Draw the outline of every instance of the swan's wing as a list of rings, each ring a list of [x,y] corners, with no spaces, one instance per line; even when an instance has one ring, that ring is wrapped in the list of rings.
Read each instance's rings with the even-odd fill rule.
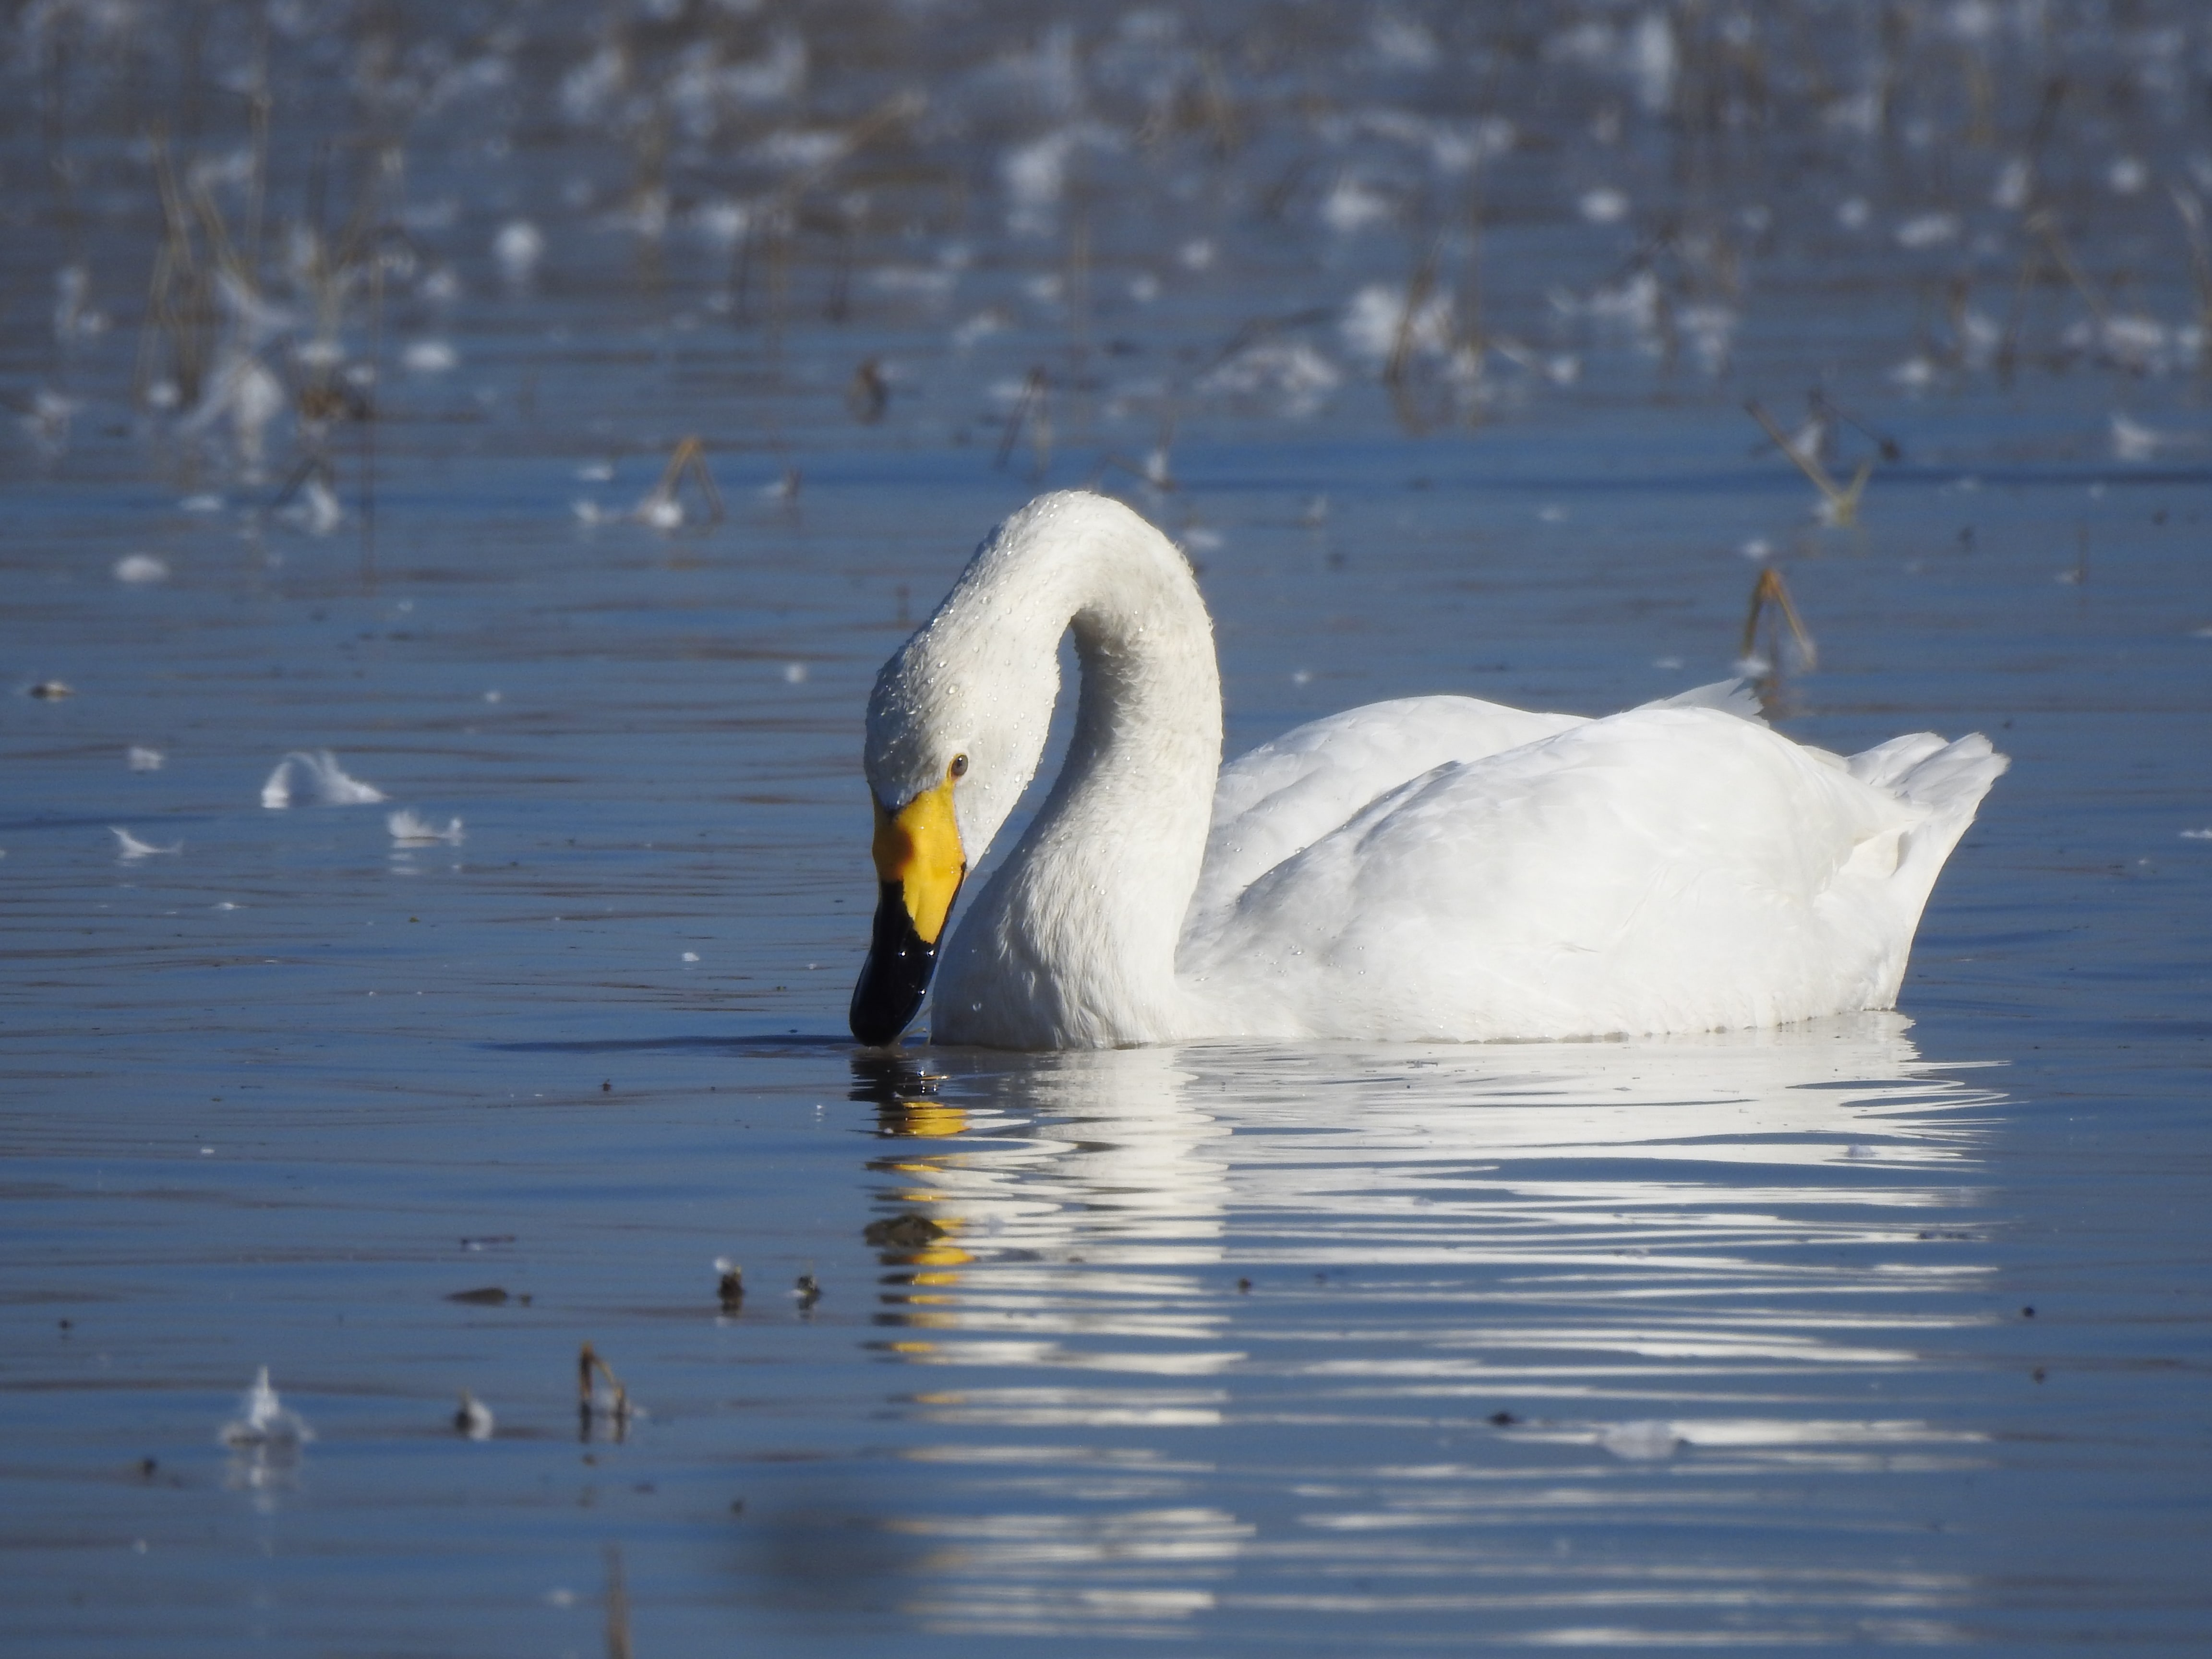
[[[1703,685],[1638,706],[1645,708],[1711,708],[1759,725],[1766,725],[1764,709],[1753,681],[1738,678]]]
[[[1236,1006],[1252,1030],[1354,1036],[1370,1030],[1453,1037],[1568,1036],[1770,1024],[1847,1007],[1878,1006],[1893,988],[1932,872],[1899,867],[1911,836],[1940,813],[1902,790],[1882,787],[1760,726],[1710,708],[1644,708],[1583,724],[1485,759],[1447,763],[1407,782],[1260,877],[1223,908],[1205,936],[1187,938],[1186,967],[1204,994]],[[1905,769],[1936,764],[1923,753]]]
[[[1528,712],[1467,697],[1438,696],[1372,703],[1298,726],[1224,767],[1217,786],[1211,831],[1186,933],[1200,931],[1264,873],[1340,826],[1377,798],[1446,763],[1475,761],[1587,723],[1583,716]]]

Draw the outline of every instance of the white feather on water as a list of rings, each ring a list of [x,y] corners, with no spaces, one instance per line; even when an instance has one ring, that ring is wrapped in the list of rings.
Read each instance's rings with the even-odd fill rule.
[[[511,285],[520,286],[529,283],[545,250],[544,234],[530,221],[517,219],[504,225],[494,238],[493,252],[505,278]]]
[[[221,1443],[235,1449],[254,1449],[276,1453],[294,1452],[316,1437],[301,1414],[283,1406],[270,1379],[268,1367],[262,1367],[241,1401],[243,1416],[223,1425],[219,1436]]]
[[[1668,1459],[1685,1441],[1670,1423],[1655,1419],[1642,1419],[1609,1425],[1598,1434],[1595,1443],[1606,1451],[1626,1461],[1654,1462]]]
[[[345,773],[331,750],[291,752],[278,763],[263,786],[260,799],[264,809],[280,810],[300,805],[348,805],[380,803],[387,799],[382,791]]]
[[[495,1418],[491,1410],[466,1389],[460,1393],[459,1407],[453,1420],[456,1430],[471,1441],[485,1441],[492,1437],[495,1431]]]
[[[116,836],[118,843],[118,860],[125,862],[134,862],[150,856],[179,854],[183,849],[181,842],[163,847],[147,842],[135,836],[129,830],[110,825],[111,833]]]
[[[446,827],[441,830],[410,809],[401,809],[388,815],[386,820],[387,830],[395,842],[403,845],[446,844],[459,845],[465,840],[463,820],[458,817],[452,817]]]
[[[403,364],[411,374],[433,374],[448,372],[458,365],[459,356],[454,348],[447,341],[435,338],[425,338],[408,343],[403,353]]]

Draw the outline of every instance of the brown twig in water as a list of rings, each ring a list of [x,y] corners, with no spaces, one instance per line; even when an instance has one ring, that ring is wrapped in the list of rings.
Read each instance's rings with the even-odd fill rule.
[[[1440,254],[1439,239],[1431,240],[1423,252],[1408,281],[1404,303],[1382,378],[1400,423],[1410,433],[1418,434],[1426,430],[1428,423],[1412,398],[1407,373],[1415,343],[1420,313],[1435,289]]]
[[[2055,213],[2046,208],[2030,216],[2027,227],[2042,238],[2049,253],[2090,308],[2100,327],[2107,321],[2109,308],[2104,298],[2095,289],[2075,258],[2064,238]]]
[[[1838,404],[1824,389],[1814,389],[1810,399],[1815,415],[1832,416],[1849,425],[1876,445],[1881,459],[1893,464],[1904,459],[1902,447],[1896,439],[1869,426],[1852,412]]]
[[[855,420],[863,425],[880,422],[886,410],[890,392],[878,358],[872,356],[864,360],[857,368],[846,392],[846,405]]]
[[[622,1553],[619,1546],[606,1546],[607,1572],[605,1643],[607,1659],[635,1659],[630,1632],[630,1609]]]
[[[631,1412],[626,1389],[605,1361],[597,1354],[592,1344],[586,1340],[581,1346],[578,1361],[580,1413],[587,1421],[596,1413],[604,1414],[619,1425],[627,1422]],[[594,1386],[595,1375],[604,1380],[613,1394],[611,1405],[602,1407],[595,1406]]]
[[[371,402],[360,423],[362,436],[362,572],[364,588],[373,592],[375,587],[376,476],[378,408],[382,389],[380,374],[384,313],[384,264],[380,248],[372,245],[369,254],[372,321],[368,367]]]
[[[695,480],[708,507],[708,523],[720,523],[726,516],[724,502],[708,468],[702,441],[694,434],[678,442],[659,480],[640,502],[635,516],[647,523],[664,527],[682,522],[682,514],[677,495],[687,474]]]
[[[1857,507],[1875,465],[1871,459],[1862,461],[1849,487],[1838,487],[1816,457],[1802,452],[1756,399],[1747,402],[1744,407],[1761,426],[1776,446],[1820,491],[1823,498],[1823,520],[1834,527],[1847,527],[1856,523]]]
[[[1753,659],[1761,619],[1771,607],[1786,626],[1799,651],[1803,667],[1808,671],[1817,665],[1817,647],[1797,611],[1779,570],[1771,565],[1762,568],[1753,588],[1739,651],[1740,659]],[[1778,662],[1771,665],[1771,669],[1778,670]]]
[[[1036,452],[1036,476],[1041,477],[1050,465],[1052,437],[1049,411],[1050,378],[1042,365],[1031,368],[1015,410],[1010,418],[994,461],[994,468],[1004,469],[1025,426],[1032,428],[1032,441]]]
[[[2203,207],[2193,194],[2179,185],[2169,186],[2170,196],[2181,219],[2189,245],[2192,277],[2197,292],[2199,328],[2212,331],[2212,246],[2208,244]],[[2212,337],[2209,336],[2207,343],[2199,349],[2200,363],[2212,360]]]

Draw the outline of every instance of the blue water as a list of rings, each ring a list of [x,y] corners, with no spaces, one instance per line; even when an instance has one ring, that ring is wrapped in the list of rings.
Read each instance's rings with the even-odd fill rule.
[[[140,114],[159,108],[181,156],[251,155],[252,11],[205,8],[198,105],[172,21],[15,20],[0,259],[0,387],[13,407],[0,559],[0,1571],[13,1651],[46,1655],[1105,1651],[1129,1643],[1324,1655],[1497,1644],[2197,1650],[2212,1633],[2208,1312],[2212,842],[2212,438],[2183,337],[2197,301],[2172,187],[2200,189],[2202,19],[2052,6],[2041,34],[1925,7],[1887,128],[1826,116],[1884,50],[1871,9],[1778,12],[1741,44],[1682,10],[1664,108],[1646,110],[1628,13],[1522,7],[1526,37],[1419,8],[1354,20],[1254,6],[1221,38],[1102,14],[1059,37],[1023,16],[858,6],[787,14],[625,12],[632,103],[563,116],[560,86],[609,39],[596,8],[404,21],[392,58],[352,9],[276,9],[265,285],[289,323],[216,329],[282,382],[258,463],[228,422],[147,401],[143,289],[161,228]],[[872,899],[858,720],[871,677],[996,520],[1038,489],[1090,482],[1122,494],[1190,548],[1218,624],[1232,750],[1353,702],[1438,690],[1597,713],[1732,672],[1757,568],[1782,568],[1820,651],[1767,688],[1783,730],[1844,750],[1907,730],[1985,731],[2014,759],[1936,890],[1897,1013],[1653,1043],[859,1054],[842,1031]],[[379,418],[303,426],[315,311],[278,234],[304,215],[316,136],[352,157],[374,111],[413,98],[379,317],[356,283],[336,333]],[[908,78],[933,113],[802,192],[788,246],[716,249],[686,215],[722,198],[773,207],[775,134],[860,120]],[[1414,343],[1395,404],[1344,319],[1436,247],[1490,392]],[[1831,471],[1877,459],[1856,526],[1816,526],[1814,492],[1740,406],[1797,425],[1815,384],[1897,448],[1831,422]],[[2037,167],[2097,307],[1992,186],[2057,71],[2131,94],[2066,102]],[[1727,358],[1574,311],[1652,239],[1667,307],[1735,313]],[[683,53],[769,64],[787,29],[811,52],[802,83],[691,130]],[[1484,167],[1480,250],[1463,234],[1468,177],[1376,120],[1393,110],[1462,137],[1502,113],[1519,135]],[[286,754],[326,750],[386,802],[268,809],[260,792]],[[1340,377],[1306,409],[1295,383],[1207,380],[1255,341],[1300,341]],[[293,1449],[220,1443],[260,1366],[314,1435]],[[1977,356],[1947,287],[2000,319],[2036,246],[2016,372]],[[672,528],[626,516],[695,433],[727,513],[687,482]],[[589,1341],[640,1408],[624,1423],[579,1419],[575,1360]],[[1070,183],[1038,202],[1005,168],[1020,144],[1070,131]],[[2100,310],[2164,329],[2155,362],[2066,341]],[[1696,89],[1749,86],[1753,60],[1777,93],[1756,119],[1698,126]],[[338,519],[319,535],[279,495],[312,454],[328,458]],[[665,234],[610,224],[651,190],[650,110],[665,112]],[[491,238],[527,216],[547,248],[511,287]],[[106,326],[57,313],[56,271],[76,261]],[[1040,363],[1052,429],[1002,437]],[[869,356],[890,376],[879,421],[847,390]],[[497,1416],[482,1443],[451,1426],[464,1388]],[[1950,239],[1907,246],[1898,226],[1954,212]],[[437,76],[496,58],[509,69],[430,98]],[[1576,204],[1601,184],[1632,198],[1618,223]],[[716,1257],[743,1264],[742,1308],[718,1301]],[[398,809],[459,840],[397,842]],[[206,186],[237,228],[240,171]]]

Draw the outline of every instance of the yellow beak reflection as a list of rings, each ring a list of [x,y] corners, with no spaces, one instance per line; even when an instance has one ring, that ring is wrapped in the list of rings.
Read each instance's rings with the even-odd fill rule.
[[[941,785],[920,793],[894,814],[877,804],[872,851],[880,885],[869,954],[855,988],[849,1014],[852,1033],[863,1043],[883,1046],[895,1042],[917,1012],[928,984],[942,932],[967,868],[953,808],[953,779],[949,775]]]

